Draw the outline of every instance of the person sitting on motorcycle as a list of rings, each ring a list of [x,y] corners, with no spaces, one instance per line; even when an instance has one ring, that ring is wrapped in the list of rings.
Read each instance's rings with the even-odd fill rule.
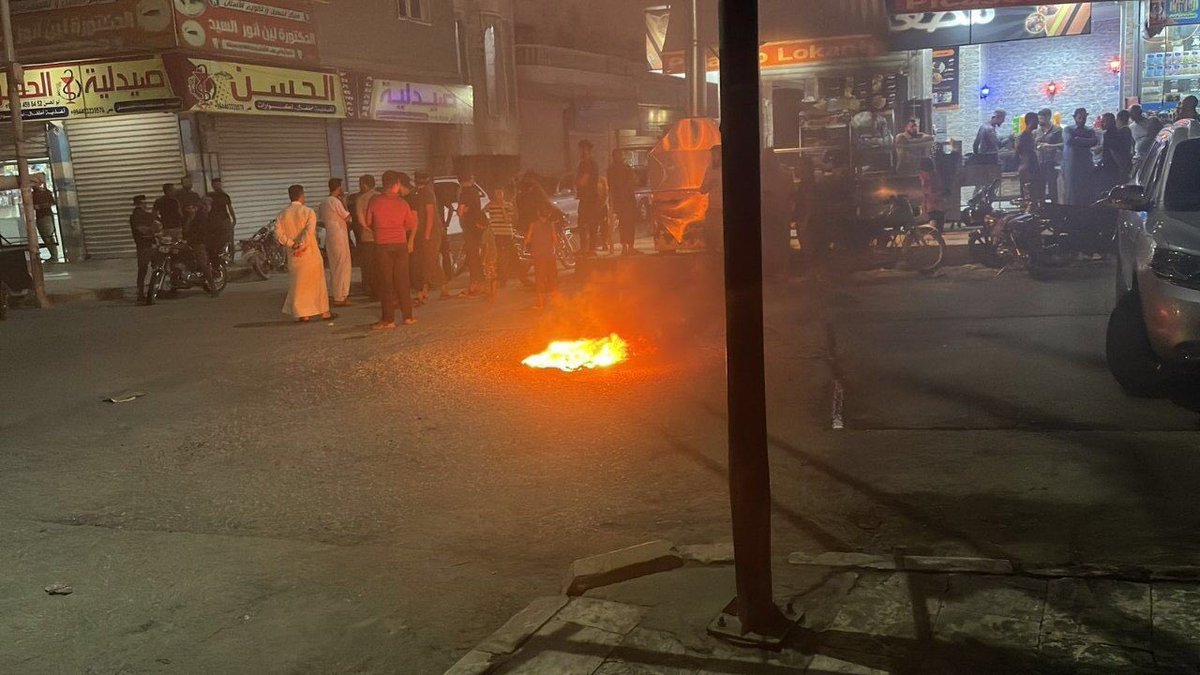
[[[133,197],[133,210],[130,216],[131,233],[136,247],[137,257],[137,301],[141,303],[145,302],[146,296],[145,280],[147,271],[155,253],[156,236],[163,228],[154,211],[153,203],[143,194]]]
[[[218,263],[219,257],[210,254],[210,243],[219,236],[224,242],[224,232],[213,232],[208,216],[211,209],[211,199],[205,196],[191,211],[190,217],[185,216],[186,226],[184,237],[190,248],[197,268],[204,274],[208,289],[214,288],[213,265]]]

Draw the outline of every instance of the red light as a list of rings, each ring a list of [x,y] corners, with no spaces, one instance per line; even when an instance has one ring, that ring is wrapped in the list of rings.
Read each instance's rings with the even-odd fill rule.
[[[1059,92],[1059,85],[1054,82],[1050,82],[1046,87],[1046,93],[1051,97],[1056,96]]]

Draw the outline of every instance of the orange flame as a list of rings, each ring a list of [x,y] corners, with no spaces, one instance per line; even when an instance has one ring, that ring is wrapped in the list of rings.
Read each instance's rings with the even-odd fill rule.
[[[546,369],[557,369],[566,372],[571,372],[583,369],[606,368],[627,360],[629,351],[628,344],[614,332],[607,337],[598,339],[584,339],[572,341],[559,341],[551,342],[545,351],[528,357],[522,361],[523,365],[533,368]]]

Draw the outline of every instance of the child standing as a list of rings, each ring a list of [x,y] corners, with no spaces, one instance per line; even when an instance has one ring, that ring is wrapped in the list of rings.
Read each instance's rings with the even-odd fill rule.
[[[547,296],[555,292],[557,284],[557,264],[555,249],[558,242],[558,235],[556,223],[557,210],[550,201],[544,190],[539,186],[533,187],[534,195],[530,200],[532,204],[536,204],[536,210],[525,236],[527,244],[532,253],[537,297],[536,309],[544,309]]]
[[[928,216],[939,232],[943,232],[945,221],[945,211],[943,190],[941,177],[932,158],[926,157],[921,160],[919,175],[922,189],[923,199],[922,211]]]
[[[484,242],[484,274],[487,281],[489,297],[494,297],[499,281],[505,281],[515,273],[512,262],[513,239],[515,215],[515,206],[508,198],[508,191],[504,186],[494,188],[486,213],[488,224]]]

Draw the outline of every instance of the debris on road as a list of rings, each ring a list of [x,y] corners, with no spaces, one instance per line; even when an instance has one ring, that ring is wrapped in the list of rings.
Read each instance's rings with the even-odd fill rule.
[[[57,582],[44,587],[45,592],[50,595],[69,595],[73,593],[73,587],[68,584]]]
[[[138,398],[146,396],[146,393],[134,391],[125,391],[105,398],[104,401],[116,404],[131,402]]]

